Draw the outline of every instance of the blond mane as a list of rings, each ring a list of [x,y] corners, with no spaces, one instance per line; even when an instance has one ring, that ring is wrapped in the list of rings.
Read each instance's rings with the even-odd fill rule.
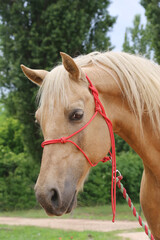
[[[102,53],[94,52],[87,55],[83,55],[78,57],[74,59],[78,66],[82,68],[91,64],[91,63],[101,68],[110,74],[109,68],[111,69],[118,75],[118,79],[112,76],[120,87],[122,92],[124,96],[127,100],[131,108],[138,117],[141,123],[144,112],[148,113],[149,116],[153,125],[158,124],[158,129],[160,124],[159,117],[160,119],[160,66],[142,57],[136,56],[126,53],[122,52],[118,53],[114,52],[106,52]],[[61,65],[52,70],[47,76],[40,90],[40,103],[42,106],[46,99],[49,99],[53,102],[56,98],[64,102],[62,103],[67,103],[66,89],[69,89],[70,82],[66,73],[63,66]]]

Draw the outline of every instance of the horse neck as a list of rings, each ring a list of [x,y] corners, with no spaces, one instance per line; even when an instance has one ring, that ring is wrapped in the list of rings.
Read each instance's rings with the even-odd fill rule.
[[[96,70],[91,67],[84,69],[99,92],[99,96],[104,106],[107,115],[112,122],[113,126],[113,131],[127,142],[135,151],[142,158],[144,165],[154,171],[157,176],[159,176],[160,169],[159,162],[160,147],[159,146],[159,139],[158,135],[156,135],[151,123],[147,116],[143,116],[142,120],[143,132],[141,126],[139,119],[138,119],[133,112],[130,108],[127,101],[113,77],[111,76],[116,77],[118,83],[118,78],[112,70],[112,76],[103,70],[97,68]]]

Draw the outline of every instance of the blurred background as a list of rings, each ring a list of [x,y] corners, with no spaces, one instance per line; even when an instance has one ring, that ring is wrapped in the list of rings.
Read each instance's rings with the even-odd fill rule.
[[[125,51],[135,54],[139,54],[151,59],[160,64],[160,1],[143,0],[139,1],[117,0],[24,0],[0,0],[0,212],[22,209],[28,209],[39,208],[35,198],[33,188],[39,172],[42,150],[40,144],[43,139],[40,132],[39,126],[36,125],[34,115],[36,108],[36,96],[38,88],[28,80],[23,74],[20,68],[21,63],[31,68],[51,70],[60,60],[60,51],[66,52],[73,57],[93,51]],[[143,167],[141,160],[123,140],[116,136],[117,167],[122,173],[124,177],[125,186],[133,202],[139,202],[139,193],[140,183]],[[92,169],[90,176],[84,187],[84,191],[79,195],[78,206],[96,206],[110,203],[111,166],[108,164],[99,164],[97,167]],[[117,190],[117,200],[120,204],[123,200],[121,194]]]

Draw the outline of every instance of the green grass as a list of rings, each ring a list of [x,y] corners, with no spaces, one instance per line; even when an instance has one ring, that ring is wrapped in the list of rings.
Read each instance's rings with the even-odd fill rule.
[[[55,230],[47,228],[32,227],[24,226],[26,227],[0,225],[0,239],[7,240],[57,240],[72,240],[70,239],[77,240],[121,240],[122,238],[117,236],[118,231],[110,232],[106,233],[87,231],[81,232],[71,231]]]
[[[68,214],[57,218],[65,218],[82,219],[86,219],[105,220],[112,220],[112,212],[111,207],[110,205],[107,205],[103,206],[83,207],[78,207],[70,214]],[[52,217],[48,217],[43,209],[39,209],[39,210],[32,209],[30,210],[15,211],[7,212],[0,212],[0,216],[18,217],[31,218],[50,218]],[[136,219],[133,215],[131,210],[128,206],[127,204],[117,204],[116,213],[116,220],[126,220],[135,221]],[[140,205],[136,204],[135,206],[137,210],[138,212],[139,210]]]

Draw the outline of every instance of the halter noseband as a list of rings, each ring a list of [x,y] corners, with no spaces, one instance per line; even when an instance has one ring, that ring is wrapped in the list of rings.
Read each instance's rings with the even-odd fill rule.
[[[63,137],[59,139],[47,140],[43,142],[42,142],[41,146],[44,148],[45,145],[53,144],[58,143],[63,143],[69,142],[75,145],[83,154],[88,161],[91,166],[92,167],[96,166],[100,161],[102,162],[106,162],[112,159],[112,178],[111,191],[111,195],[112,207],[113,217],[112,221],[114,222],[115,218],[116,204],[116,158],[115,147],[115,143],[112,125],[111,121],[107,118],[104,108],[99,98],[97,89],[95,88],[87,75],[86,76],[86,77],[89,83],[89,88],[91,91],[93,95],[95,103],[95,112],[91,119],[81,128],[77,131],[67,137]],[[106,157],[105,157],[97,162],[98,163],[93,164],[85,153],[76,143],[69,139],[80,132],[88,126],[95,117],[96,117],[97,113],[101,114],[102,116],[105,120],[109,130],[110,134],[112,150],[112,154],[110,151],[110,156]]]

